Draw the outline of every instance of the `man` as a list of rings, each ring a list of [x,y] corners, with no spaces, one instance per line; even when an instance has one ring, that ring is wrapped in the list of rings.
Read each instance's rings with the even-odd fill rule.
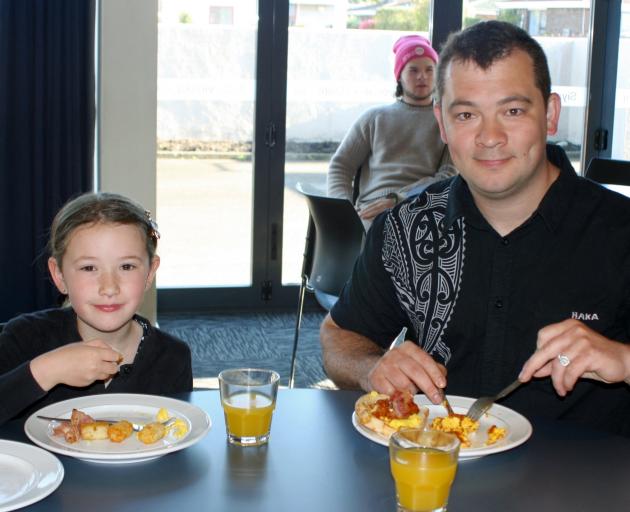
[[[434,108],[441,132],[460,175],[432,186],[415,199],[401,204],[375,220],[351,280],[320,329],[325,366],[330,377],[341,386],[392,393],[395,388],[423,392],[437,404],[448,379],[448,393],[475,397],[494,394],[517,377],[525,383],[502,403],[525,414],[570,419],[630,436],[630,200],[576,175],[561,148],[546,145],[546,136],[556,133],[561,99],[551,92],[548,66],[542,49],[525,31],[504,22],[482,22],[450,37],[441,54],[437,75],[437,96]],[[387,351],[390,341],[406,325],[413,334],[401,347]]]
[[[358,195],[355,205],[367,229],[376,215],[389,208],[422,186],[454,175],[447,149],[441,141],[438,126],[432,111],[432,95],[437,54],[425,37],[415,35],[401,37],[392,48],[395,54],[396,103],[367,110],[352,126],[331,160],[328,175],[328,196],[353,200],[353,181],[359,172]]]

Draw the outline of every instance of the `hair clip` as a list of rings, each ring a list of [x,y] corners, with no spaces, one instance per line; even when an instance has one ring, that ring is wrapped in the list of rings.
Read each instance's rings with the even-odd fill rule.
[[[149,236],[157,241],[159,238],[160,240],[160,234],[158,230],[158,226],[157,224],[153,219],[149,210],[145,210],[145,216],[147,221],[150,226]]]

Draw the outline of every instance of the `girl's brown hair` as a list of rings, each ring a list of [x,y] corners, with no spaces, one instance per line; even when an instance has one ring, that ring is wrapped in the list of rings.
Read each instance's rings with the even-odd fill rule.
[[[60,267],[72,234],[78,227],[103,223],[136,225],[145,238],[146,249],[151,263],[155,255],[159,236],[157,225],[153,220],[149,211],[130,199],[120,195],[111,193],[100,192],[83,194],[66,203],[57,214],[52,223],[48,247],[50,255],[55,259]]]

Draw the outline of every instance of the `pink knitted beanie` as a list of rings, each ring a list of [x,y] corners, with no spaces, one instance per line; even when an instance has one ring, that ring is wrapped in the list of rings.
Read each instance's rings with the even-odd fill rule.
[[[400,38],[396,41],[393,47],[393,51],[395,54],[395,67],[394,71],[396,80],[400,80],[400,75],[405,65],[412,59],[419,57],[427,57],[437,63],[438,55],[431,45],[428,39],[419,35],[408,35]]]

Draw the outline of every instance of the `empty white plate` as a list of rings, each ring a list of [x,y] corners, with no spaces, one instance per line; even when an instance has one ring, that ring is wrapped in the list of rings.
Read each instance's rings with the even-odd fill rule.
[[[0,440],[0,512],[10,511],[27,506],[44,498],[53,492],[62,482],[64,475],[64,470],[62,464],[55,456],[43,449],[24,443],[4,440]]]

